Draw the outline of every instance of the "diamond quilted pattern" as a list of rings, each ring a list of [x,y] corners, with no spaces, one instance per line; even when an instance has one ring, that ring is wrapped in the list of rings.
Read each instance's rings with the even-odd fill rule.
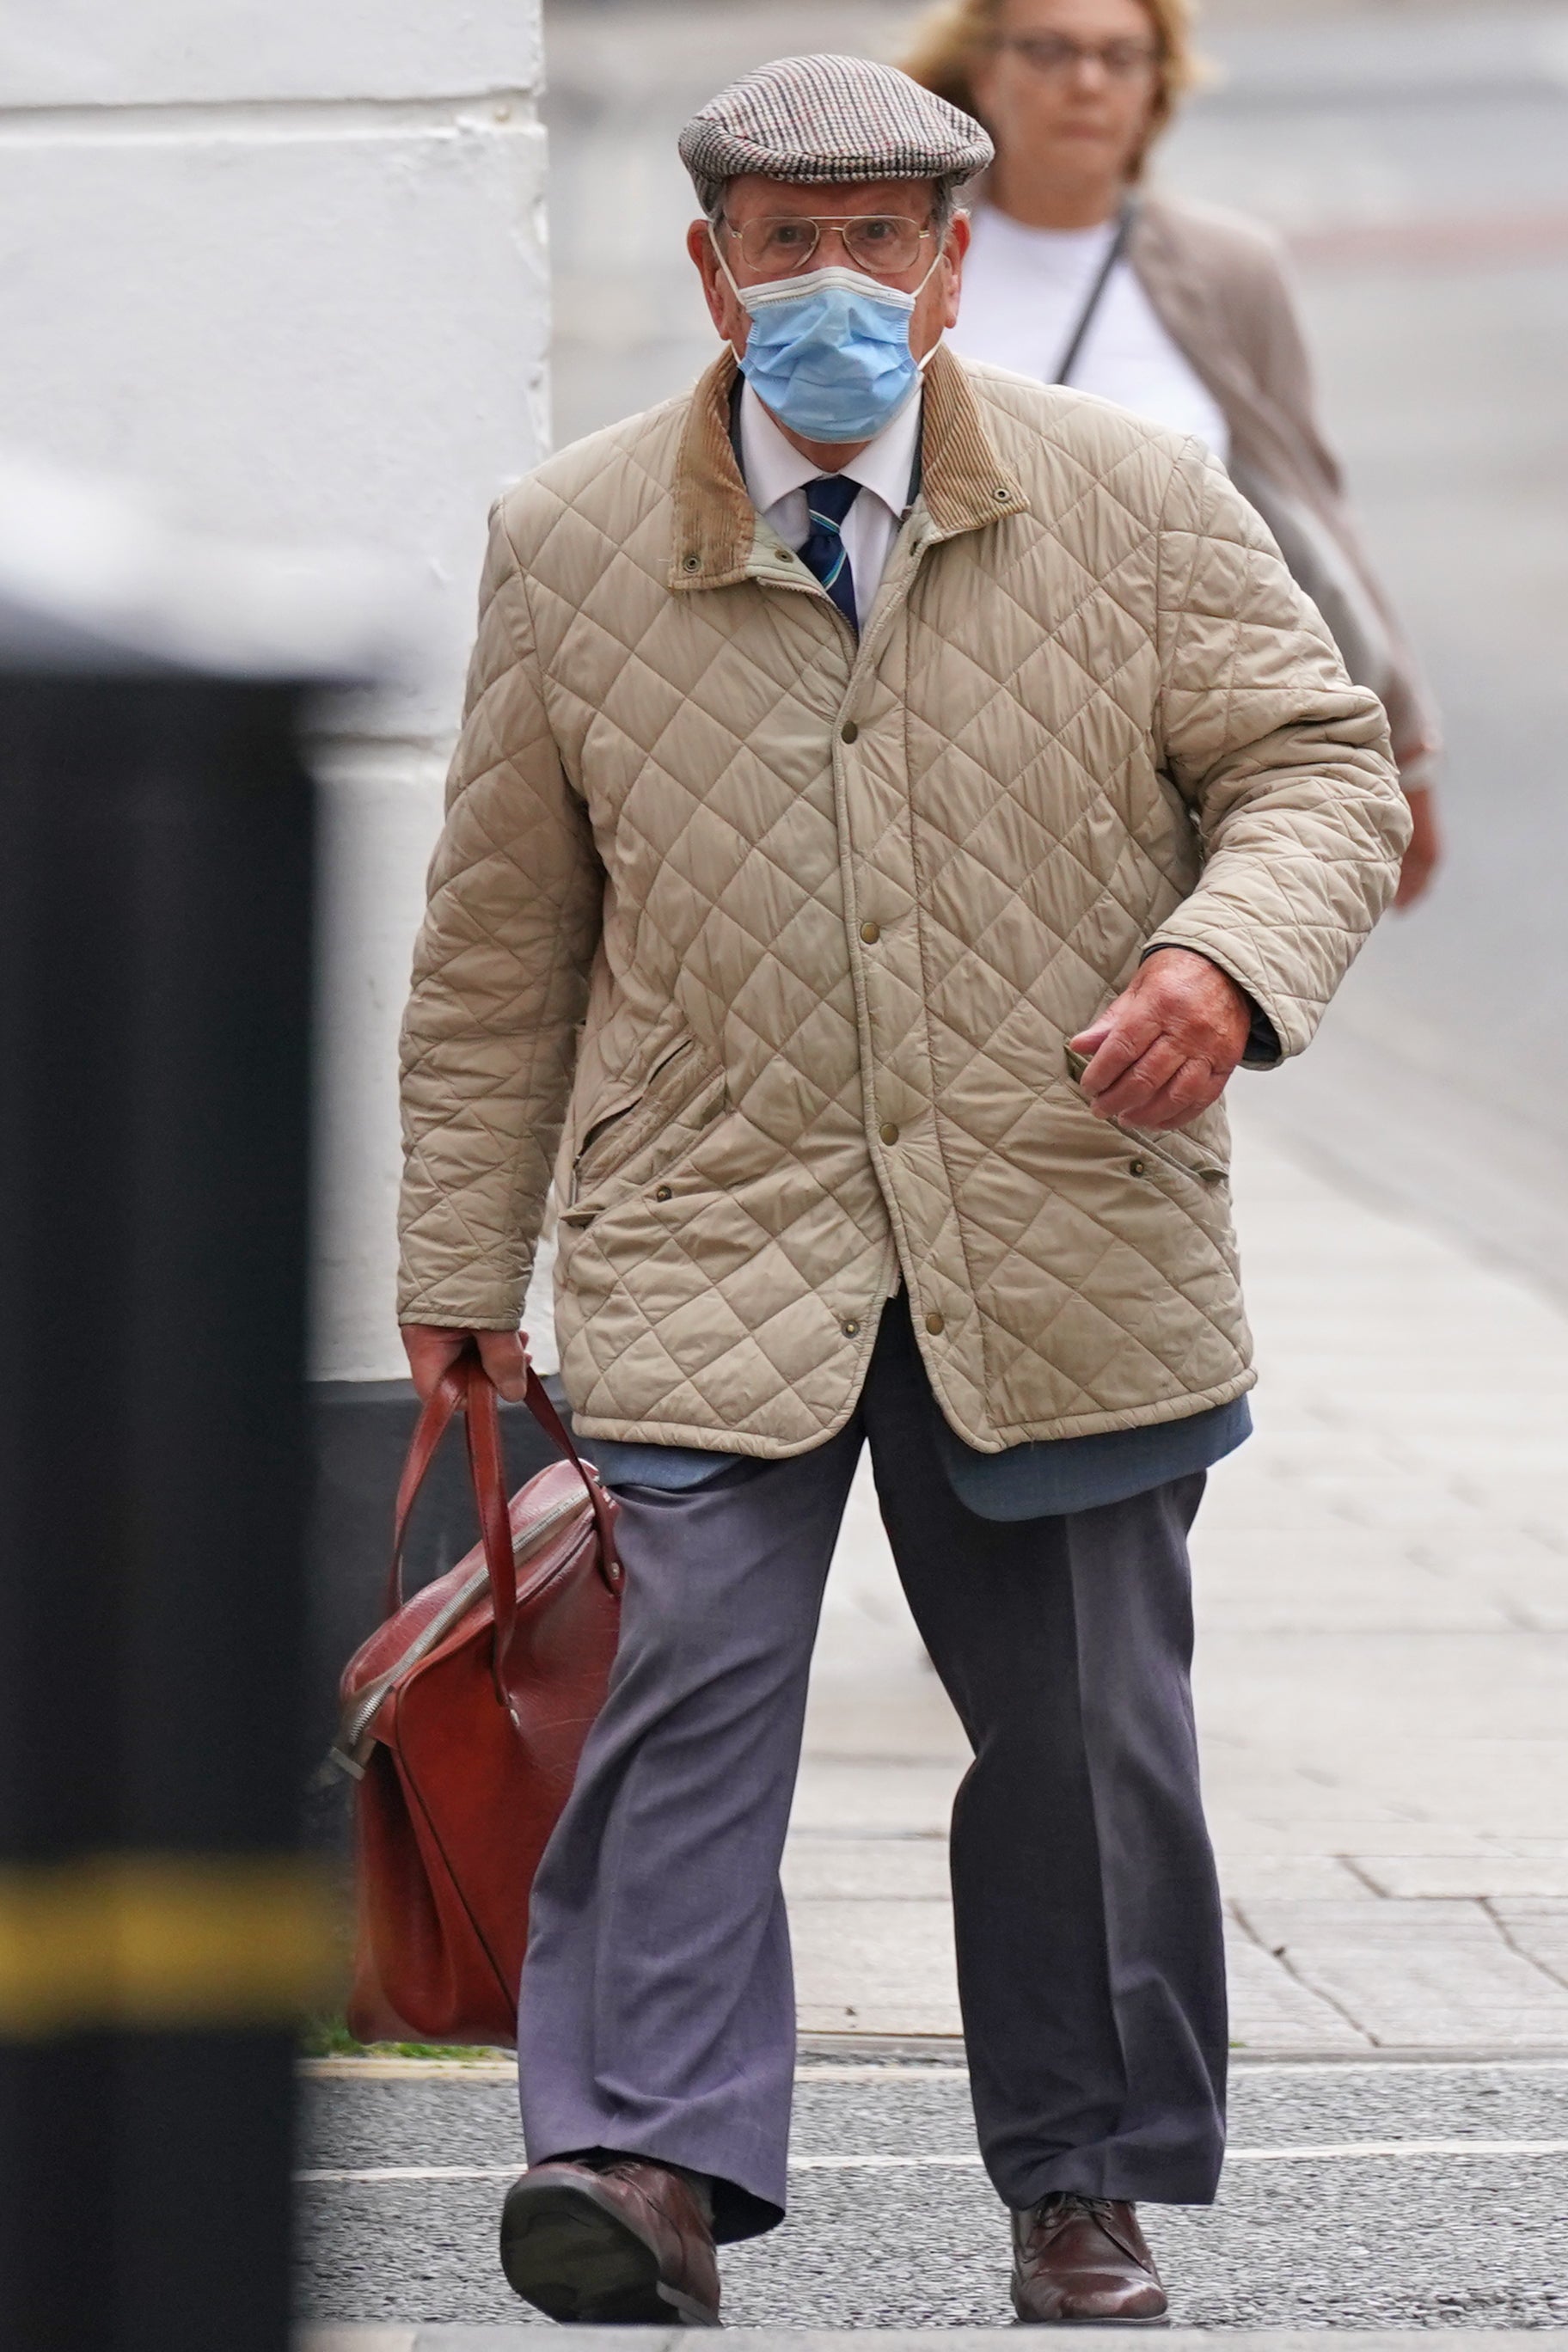
[[[1204,455],[1100,403],[960,364],[944,352],[928,372],[924,486],[860,645],[754,518],[727,446],[728,360],[687,397],[568,450],[512,493],[495,515],[476,651],[405,1033],[404,1319],[502,1328],[515,1324],[552,1168],[563,1206],[557,1316],[568,1391],[591,1433],[785,1454],[817,1444],[849,1416],[894,1268],[911,1289],[935,1391],[958,1432],[983,1449],[1181,1417],[1248,1387],[1251,1362],[1228,1210],[1223,1108],[1182,1136],[1143,1139],[1092,1120],[1066,1069],[1065,1048],[1158,943],[1196,948],[1233,974],[1270,1016],[1287,1054],[1300,1050],[1392,892],[1406,826],[1379,706],[1353,686],[1257,518]]]

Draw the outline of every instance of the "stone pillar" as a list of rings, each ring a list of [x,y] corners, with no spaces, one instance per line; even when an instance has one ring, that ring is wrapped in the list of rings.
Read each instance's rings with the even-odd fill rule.
[[[141,482],[190,518],[240,535],[384,547],[423,582],[421,676],[323,750],[328,832],[322,964],[325,1024],[316,1330],[317,1373],[331,1382],[382,1382],[402,1369],[392,1305],[396,1144],[394,1042],[459,695],[489,501],[541,456],[545,442],[547,306],[539,0],[53,0],[51,6],[0,12],[0,446]]]
[[[137,483],[184,518],[236,536],[384,549],[420,583],[418,678],[364,710],[321,751],[325,824],[314,1340],[319,1453],[311,1738],[324,1748],[338,1668],[376,1617],[397,1465],[412,1416],[395,1319],[395,1038],[470,639],[489,506],[545,448],[547,307],[540,0],[55,0],[0,13],[0,447]],[[445,1466],[411,1566],[431,1573],[473,1541],[472,1517],[457,1462]],[[530,1424],[513,1438],[514,1475],[538,1465]]]

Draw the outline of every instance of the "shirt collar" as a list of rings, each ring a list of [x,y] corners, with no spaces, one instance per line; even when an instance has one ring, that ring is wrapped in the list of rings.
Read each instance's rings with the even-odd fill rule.
[[[698,593],[745,581],[764,551],[757,530],[758,516],[736,452],[736,384],[741,381],[733,353],[727,345],[697,385],[686,408],[674,465],[672,533],[668,586],[674,594]],[[939,544],[1030,510],[1028,499],[993,446],[972,375],[945,342],[938,346],[927,364],[920,430],[920,498],[927,517],[929,544]]]
[[[820,467],[793,446],[747,381],[742,386],[739,412],[739,454],[747,488],[756,509],[763,514],[793,492],[821,478]],[[921,440],[922,398],[917,394],[854,459],[839,470],[879,498],[896,520],[901,520],[908,506]]]

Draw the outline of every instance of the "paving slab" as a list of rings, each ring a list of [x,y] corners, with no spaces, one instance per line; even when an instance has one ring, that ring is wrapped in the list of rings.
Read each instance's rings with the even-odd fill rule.
[[[1479,1900],[1514,1897],[1568,1898],[1568,1860],[1546,1855],[1535,1857],[1515,1852],[1466,1856],[1357,1856],[1356,1869],[1371,1890],[1381,1895],[1403,1899],[1434,1900],[1455,1897]]]
[[[1487,1906],[1510,1946],[1559,1982],[1568,1987],[1568,1901],[1530,1901],[1493,1898]]]
[[[783,1877],[793,1916],[806,1902],[891,1899],[910,1903],[946,1902],[950,1896],[950,1874],[946,1836],[900,1838],[831,1837],[796,1833],[786,1851]]]
[[[1226,1942],[1233,2043],[1239,2051],[1260,2046],[1276,2053],[1298,2051],[1304,2054],[1327,2051],[1366,2052],[1373,2046],[1368,2034],[1323,1992],[1289,1969],[1247,1928],[1244,1916],[1227,1920]]]
[[[944,1893],[940,1898],[791,1900],[790,1917],[796,1973],[798,2021],[801,2032],[861,2031],[868,2016],[871,2031],[901,2036],[955,2032],[958,2009],[951,1903]]]
[[[1304,1900],[1373,1901],[1378,1897],[1358,1867],[1352,1868],[1342,1856],[1310,1853],[1299,1855],[1274,1853],[1250,1854],[1233,1845],[1226,1859],[1226,1890],[1232,1902],[1244,1902],[1249,1895]]]
[[[868,1835],[909,1841],[946,1836],[959,1770],[948,1764],[894,1761],[873,1756],[859,1761],[843,1754],[808,1751],[802,1765],[793,1823],[796,1835],[863,1837]]]
[[[1559,2042],[1568,2051],[1568,2011],[1563,1986],[1506,1939],[1487,1908],[1479,1903],[1425,1900],[1348,1904],[1254,1901],[1238,1907],[1244,1923],[1263,1948],[1381,2046],[1405,2042],[1462,2047],[1468,2042],[1538,2048]]]

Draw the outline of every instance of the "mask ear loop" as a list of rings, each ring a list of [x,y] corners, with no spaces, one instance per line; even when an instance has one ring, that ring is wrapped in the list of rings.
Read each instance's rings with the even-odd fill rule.
[[[914,299],[917,302],[946,256],[948,232],[944,231],[932,263],[915,291]],[[944,342],[946,331],[944,327],[939,333],[930,351],[915,363],[921,377]]]
[[[729,285],[738,305],[744,310],[743,299],[720,246],[713,219],[710,217],[707,223],[708,232],[718,266]],[[726,344],[739,367],[742,357],[731,340],[726,339]]]

